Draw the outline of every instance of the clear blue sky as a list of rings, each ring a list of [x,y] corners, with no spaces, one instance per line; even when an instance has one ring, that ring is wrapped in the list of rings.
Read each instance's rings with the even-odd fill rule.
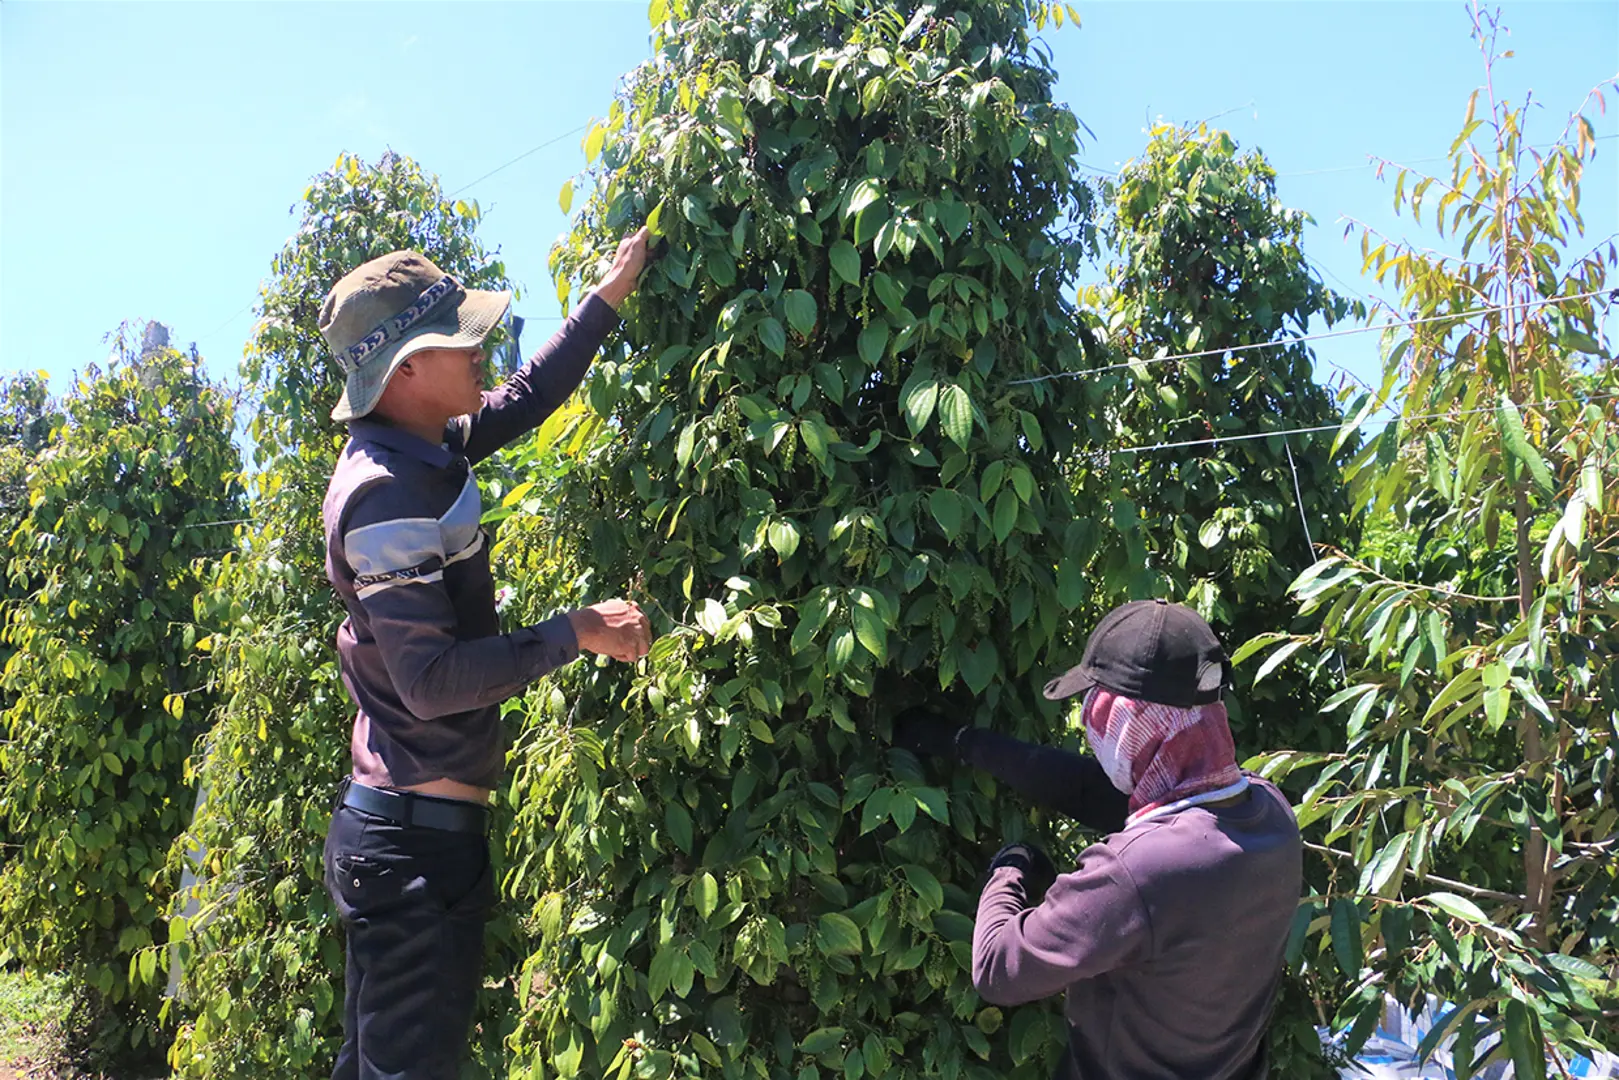
[[[649,53],[645,2],[371,3],[71,3],[7,0],[0,4],[0,374],[44,368],[61,391],[72,373],[106,356],[102,336],[124,319],[154,318],[173,326],[178,343],[196,341],[216,374],[233,378],[259,283],[297,219],[290,215],[309,179],[345,149],[373,159],[386,147],[414,157],[489,211],[481,234],[527,291],[516,310],[531,319],[558,315],[545,258],[565,223],[556,192],[583,164],[580,135],[572,135],[473,185],[484,173],[606,111],[619,78]],[[1467,95],[1483,78],[1462,2],[1130,2],[1080,3],[1083,28],[1048,31],[1060,76],[1058,91],[1095,134],[1082,160],[1109,170],[1140,152],[1150,121],[1212,118],[1273,161],[1284,201],[1316,217],[1305,248],[1334,285],[1370,295],[1376,287],[1359,276],[1358,241],[1341,239],[1345,215],[1398,234],[1429,236],[1391,215],[1392,178],[1377,180],[1368,154],[1406,161],[1442,155],[1460,125]],[[1503,9],[1517,56],[1498,69],[1497,91],[1543,102],[1531,140],[1554,138],[1590,86],[1619,72],[1619,5],[1608,0],[1508,0]],[[1619,232],[1619,140],[1606,140],[1583,189],[1591,240]],[[1366,375],[1377,369],[1371,334],[1321,344],[1318,356]],[[1600,135],[1619,132],[1613,97],[1608,115],[1591,114]]]

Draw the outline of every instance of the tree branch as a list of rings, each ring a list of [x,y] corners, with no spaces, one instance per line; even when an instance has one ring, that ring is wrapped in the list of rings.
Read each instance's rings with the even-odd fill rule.
[[[1455,891],[1481,898],[1490,899],[1522,906],[1526,901],[1527,897],[1483,888],[1431,874],[1421,875],[1407,867],[1404,874],[1413,880],[1431,882],[1444,886]],[[1304,846],[1310,850],[1352,862],[1356,862],[1355,855],[1305,840]]]

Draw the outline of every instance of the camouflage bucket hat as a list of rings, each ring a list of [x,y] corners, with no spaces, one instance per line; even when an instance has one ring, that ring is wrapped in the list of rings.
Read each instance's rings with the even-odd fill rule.
[[[511,292],[468,289],[416,251],[397,251],[367,262],[342,278],[327,296],[319,314],[319,329],[347,379],[343,395],[331,414],[334,421],[345,421],[365,416],[376,406],[390,377],[403,361],[422,349],[478,346],[502,320],[511,302]]]

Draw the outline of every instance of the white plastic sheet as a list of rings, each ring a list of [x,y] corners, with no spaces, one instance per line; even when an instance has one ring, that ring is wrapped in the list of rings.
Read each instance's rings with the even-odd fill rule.
[[[1391,997],[1385,997],[1383,1020],[1351,1064],[1339,1071],[1340,1080],[1456,1080],[1453,1055],[1454,1035],[1444,1038],[1425,1062],[1419,1062],[1417,1050],[1426,1034],[1453,1011],[1455,1007],[1430,995],[1424,1008],[1414,1016]],[[1579,1080],[1619,1080],[1619,1056],[1603,1053],[1594,1059],[1577,1058],[1562,1065],[1568,1075]],[[1474,1075],[1481,1080],[1512,1080],[1514,1072],[1511,1062],[1499,1062]],[[1480,1041],[1477,1052],[1483,1055],[1499,1041],[1499,1035]],[[1321,1028],[1322,1037],[1326,1046],[1341,1043],[1343,1032],[1335,1036]],[[1561,1077],[1559,1070],[1549,1063],[1547,1073],[1548,1077]]]

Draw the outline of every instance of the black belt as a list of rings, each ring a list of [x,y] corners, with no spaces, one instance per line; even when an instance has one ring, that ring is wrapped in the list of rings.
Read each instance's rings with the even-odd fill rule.
[[[484,833],[487,829],[490,814],[486,807],[466,801],[434,797],[411,792],[392,791],[371,787],[345,779],[340,796],[340,804],[407,826],[411,825],[456,832]]]

